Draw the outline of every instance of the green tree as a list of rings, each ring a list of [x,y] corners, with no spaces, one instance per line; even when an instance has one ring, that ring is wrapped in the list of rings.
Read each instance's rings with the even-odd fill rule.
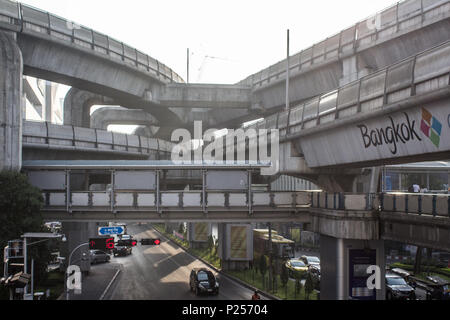
[[[214,239],[212,235],[209,235],[208,238],[208,247],[210,251],[213,251],[215,244],[215,243]]]
[[[281,266],[281,270],[280,279],[283,286],[284,287],[286,286],[289,280],[288,270],[286,266],[284,264]]]
[[[264,277],[267,271],[267,262],[266,257],[265,255],[261,255],[259,259],[259,270],[263,277]]]
[[[313,292],[314,288],[314,281],[310,272],[308,272],[306,277],[305,286],[305,295],[307,300],[309,300],[310,294]]]
[[[26,175],[13,171],[2,171],[0,174],[0,248],[3,249],[9,240],[20,239],[21,235],[27,232],[40,232],[45,231],[42,217],[40,210],[43,204],[43,198],[40,190],[29,184]],[[51,243],[48,241],[29,247],[29,258],[35,258],[35,280],[36,284],[45,279],[47,275],[46,269],[51,257],[49,249]],[[3,264],[0,264],[1,275],[3,275]]]
[[[183,223],[182,222],[179,226],[178,234],[179,233],[182,235],[184,235],[185,231],[185,227]]]

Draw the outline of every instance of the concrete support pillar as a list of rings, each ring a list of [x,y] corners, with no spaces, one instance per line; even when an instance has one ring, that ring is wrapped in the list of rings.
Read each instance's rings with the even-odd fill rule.
[[[23,63],[21,52],[16,42],[15,34],[3,31],[0,31],[0,170],[20,170],[22,159],[22,86]]]
[[[66,270],[70,254],[76,247],[84,243],[88,243],[90,238],[98,237],[98,230],[97,232],[98,225],[94,222],[62,222],[62,233],[67,237],[67,241],[61,244],[60,255],[66,258],[63,265],[63,270]],[[81,247],[74,252],[71,259],[71,264],[79,266],[82,272],[90,272],[89,247],[88,245]]]
[[[325,191],[330,192],[353,192],[353,187],[354,181],[356,177],[355,175],[336,175],[324,174],[318,176],[316,184]]]
[[[66,95],[64,102],[64,125],[70,125],[90,128],[90,108],[94,105],[114,105],[114,101],[112,99],[96,94],[86,91],[75,88],[71,88]]]
[[[55,109],[56,105],[55,100],[57,89],[57,84],[54,84],[48,81],[45,81],[45,105],[44,120],[47,122],[54,122],[55,114],[53,114],[57,111]]]
[[[358,240],[340,239],[327,236],[321,235],[320,243],[321,269],[321,300],[347,300],[351,299],[362,300],[372,299],[381,300],[385,300],[385,264],[384,241],[380,240]],[[374,292],[367,287],[367,278],[371,275],[367,273],[367,268],[372,265],[378,266],[380,271],[380,281],[381,287]]]
[[[380,180],[381,167],[373,167],[371,170],[371,176],[369,189],[369,193],[377,193],[379,188]]]

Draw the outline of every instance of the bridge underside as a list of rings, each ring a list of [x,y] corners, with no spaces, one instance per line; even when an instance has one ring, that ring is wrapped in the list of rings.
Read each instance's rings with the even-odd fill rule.
[[[121,211],[114,214],[109,211],[102,211],[76,212],[68,213],[65,211],[42,211],[44,221],[81,222],[91,221],[100,222],[107,222],[111,221],[120,222],[151,222],[155,223],[172,222],[199,222],[222,223],[244,222],[248,223],[257,222],[291,222],[306,223],[310,222],[310,216],[307,208],[298,210],[297,212],[289,210],[281,211],[278,208],[276,214],[272,211],[256,211],[250,216],[247,209],[239,211],[233,210],[224,210],[221,207],[220,211],[209,212],[205,214],[201,210],[195,211],[168,211],[160,214],[154,211]]]

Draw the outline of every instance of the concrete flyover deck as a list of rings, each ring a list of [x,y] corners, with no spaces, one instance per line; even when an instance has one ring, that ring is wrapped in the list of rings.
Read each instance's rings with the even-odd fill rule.
[[[444,138],[450,135],[449,113],[450,93],[450,41],[381,70],[293,108],[274,115],[264,120],[249,126],[245,129],[279,129],[281,141],[293,145],[297,155],[306,161],[298,164],[292,163],[298,168],[367,167],[389,163],[427,161],[448,159],[450,150],[449,140]],[[289,172],[290,160],[281,158],[281,166]],[[289,151],[291,147],[281,148]]]
[[[407,0],[398,3],[330,37],[305,49],[289,58],[290,82],[290,102],[294,104],[334,89],[380,69],[446,41],[450,38],[450,2],[446,0]],[[285,102],[285,84],[287,65],[286,59],[244,79],[240,84],[252,85],[254,92],[254,100],[262,102],[264,108],[269,108],[284,106]]]
[[[247,109],[251,101],[248,97],[250,92],[250,87],[225,85],[187,85],[179,75],[159,61],[113,38],[44,11],[19,3],[3,0],[0,3],[0,28],[17,33],[17,42],[21,50],[24,63],[24,74],[68,85],[113,99],[115,103],[126,107],[151,110],[153,115],[161,120],[170,121],[175,124],[179,119],[176,111],[169,107],[188,104],[187,108],[196,107],[226,107]],[[166,88],[167,83],[172,85]]]
[[[214,85],[181,85],[182,79],[165,65],[143,53],[103,34],[34,8],[6,0],[1,0],[0,5],[0,28],[17,33],[17,42],[22,52],[24,64],[24,73],[45,79],[63,83],[113,99],[118,105],[150,111],[159,121],[170,121],[180,126],[193,120],[214,119],[208,126],[220,127],[224,125],[235,127],[244,121],[276,112],[284,103],[284,86],[282,82],[286,61],[281,62],[234,86]],[[292,85],[290,101],[293,103],[304,100],[336,88],[341,84],[353,80],[438,44],[448,39],[450,30],[450,2],[443,0],[406,0],[379,13],[376,27],[371,28],[370,19],[361,22],[320,43],[291,57]],[[220,117],[214,117],[218,108],[236,108],[233,113],[222,112]],[[206,108],[202,111],[190,112],[192,108]]]

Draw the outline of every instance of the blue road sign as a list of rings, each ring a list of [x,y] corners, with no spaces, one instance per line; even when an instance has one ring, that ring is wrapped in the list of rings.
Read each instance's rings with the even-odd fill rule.
[[[114,227],[99,227],[98,230],[98,234],[101,235],[119,235],[124,233],[124,228],[120,226],[116,226]]]

